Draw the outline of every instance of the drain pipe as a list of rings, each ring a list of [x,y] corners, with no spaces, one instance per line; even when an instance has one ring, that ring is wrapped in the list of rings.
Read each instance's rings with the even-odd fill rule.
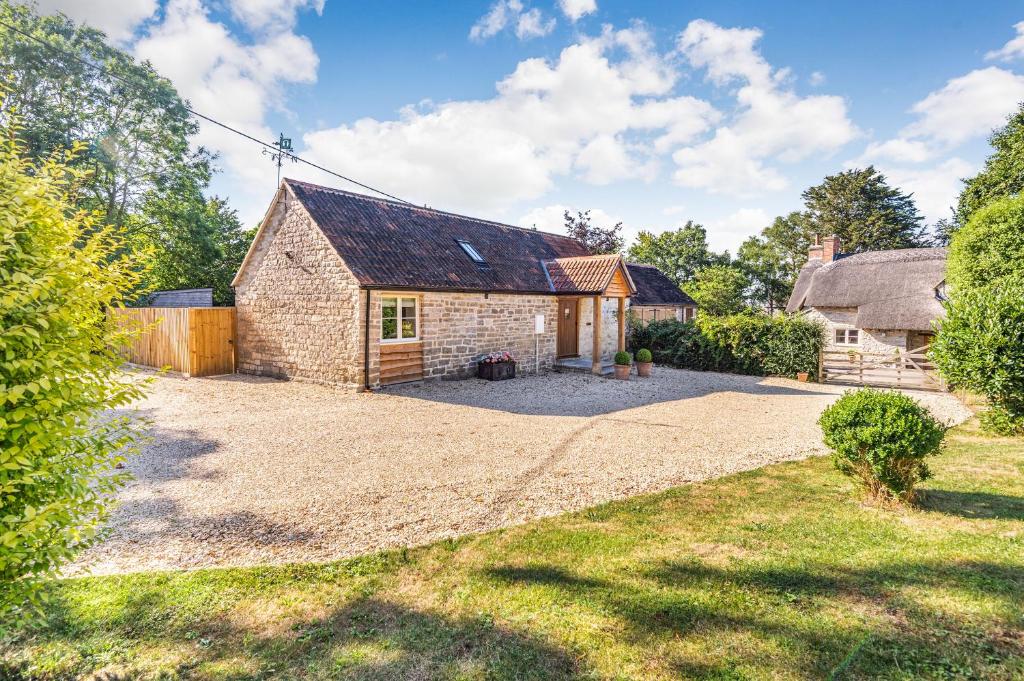
[[[367,288],[366,293],[365,327],[364,332],[364,392],[371,392],[369,377],[369,368],[370,362],[369,358],[370,320],[371,290]]]

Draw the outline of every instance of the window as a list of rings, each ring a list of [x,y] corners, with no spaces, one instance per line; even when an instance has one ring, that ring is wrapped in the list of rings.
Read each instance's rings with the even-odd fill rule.
[[[457,242],[468,256],[477,264],[485,264],[486,261],[472,245],[466,241],[458,240]]]
[[[835,344],[840,345],[857,345],[859,342],[859,329],[835,329],[834,334]]]
[[[417,299],[413,297],[392,297],[382,297],[381,306],[382,319],[381,324],[381,341],[401,341],[416,340],[418,336]]]

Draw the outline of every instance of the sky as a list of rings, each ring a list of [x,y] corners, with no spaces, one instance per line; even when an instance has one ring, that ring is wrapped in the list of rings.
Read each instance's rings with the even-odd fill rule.
[[[779,215],[802,208],[801,192],[830,173],[873,164],[896,186],[913,194],[928,224],[949,215],[963,178],[978,172],[988,152],[987,137],[1024,99],[1024,5],[1018,2],[874,1],[839,3],[707,1],[515,0],[428,2],[317,0],[36,0],[40,13],[60,12],[105,31],[115,44],[152,63],[197,110],[269,142],[283,133],[302,157],[416,204],[549,231],[562,231],[564,210],[589,210],[598,225],[622,222],[628,241],[640,230],[660,232],[693,220],[706,226],[711,247],[731,251]],[[211,192],[226,198],[247,226],[259,221],[274,193],[277,170],[257,145],[204,122],[197,141],[219,154]],[[365,191],[310,167],[285,163],[283,175],[355,191]]]

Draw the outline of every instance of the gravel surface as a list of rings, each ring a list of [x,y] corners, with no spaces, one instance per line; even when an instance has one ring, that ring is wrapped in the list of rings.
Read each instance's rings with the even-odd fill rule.
[[[658,368],[652,378],[622,382],[579,374],[552,374],[493,383],[477,380],[401,386],[373,394],[350,394],[315,385],[242,376],[188,379],[172,376],[156,377],[150,396],[138,405],[140,413],[153,420],[153,441],[128,465],[135,478],[122,493],[108,540],[90,550],[72,571],[98,574],[154,569],[331,560],[382,548],[416,544],[517,523],[530,519],[824,452],[815,418],[842,392],[842,388],[769,379]],[[913,394],[947,422],[960,422],[970,414],[950,395]]]

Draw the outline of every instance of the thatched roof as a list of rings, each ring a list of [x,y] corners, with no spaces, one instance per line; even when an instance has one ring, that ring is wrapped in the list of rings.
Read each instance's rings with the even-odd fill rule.
[[[931,331],[933,321],[944,313],[936,291],[945,278],[947,249],[943,248],[919,248],[868,252],[843,256],[830,263],[811,261],[802,268],[786,310],[791,313],[808,308],[857,308],[856,324],[857,328]]]

